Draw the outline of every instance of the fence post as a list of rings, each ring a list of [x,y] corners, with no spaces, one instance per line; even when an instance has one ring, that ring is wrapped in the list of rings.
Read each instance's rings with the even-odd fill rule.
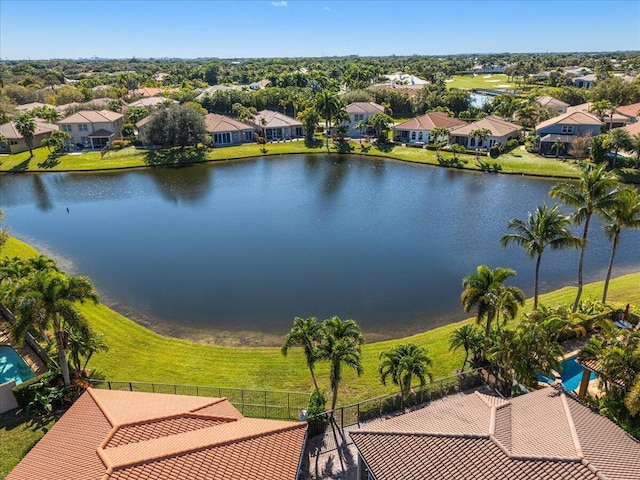
[[[241,412],[244,416],[244,389],[242,389],[241,392],[241,400],[242,410]]]
[[[112,389],[111,384],[111,382],[110,381],[106,382],[108,383],[108,389],[110,390]]]
[[[133,391],[132,382],[129,382],[130,391]]]
[[[359,428],[360,426],[360,403],[358,403],[357,406],[357,421]]]
[[[265,389],[264,394],[264,417],[267,418],[267,392]]]
[[[290,405],[290,394],[291,393],[287,392],[287,419],[291,420]]]

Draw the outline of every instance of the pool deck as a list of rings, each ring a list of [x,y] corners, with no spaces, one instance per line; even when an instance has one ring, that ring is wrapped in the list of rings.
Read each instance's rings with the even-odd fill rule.
[[[37,376],[47,371],[47,368],[45,364],[35,352],[34,350],[25,343],[19,347],[11,342],[7,331],[3,327],[0,323],[0,345],[7,345],[12,346],[34,373]]]

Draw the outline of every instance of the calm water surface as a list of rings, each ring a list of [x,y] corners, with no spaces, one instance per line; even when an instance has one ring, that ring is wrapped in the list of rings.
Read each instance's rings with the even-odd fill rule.
[[[482,264],[515,268],[519,273],[514,282],[530,296],[533,291],[533,263],[517,245],[504,249],[498,244],[510,217],[523,218],[541,202],[554,203],[546,194],[554,182],[503,175],[478,174],[403,163],[350,157],[293,155],[285,157],[174,169],[156,169],[115,173],[23,175],[0,176],[0,208],[5,210],[11,233],[62,259],[73,272],[89,275],[107,304],[164,333],[221,342],[264,343],[279,344],[295,316],[354,318],[361,324],[369,341],[413,333],[466,317],[459,304],[462,278]],[[542,292],[575,281],[578,251],[544,252],[541,274]],[[585,267],[588,280],[603,279],[610,252],[609,244],[596,221]],[[625,231],[616,261],[617,273],[640,268],[640,232]]]

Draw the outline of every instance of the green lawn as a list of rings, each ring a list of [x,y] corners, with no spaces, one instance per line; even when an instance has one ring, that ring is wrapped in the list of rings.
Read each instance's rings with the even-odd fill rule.
[[[512,89],[516,87],[515,82],[509,80],[506,74],[477,74],[476,76],[470,75],[456,75],[445,81],[448,88],[473,89]]]
[[[300,350],[294,348],[286,359],[276,347],[227,347],[193,342],[162,336],[133,322],[103,305],[83,304],[80,308],[94,329],[103,334],[110,348],[108,353],[96,354],[90,363],[90,367],[101,371],[107,379],[189,384],[258,389],[309,391],[311,387],[310,377]],[[362,351],[364,374],[360,379],[351,372],[346,373],[339,400],[342,405],[393,391],[393,386],[382,387],[377,372],[379,352],[403,342],[411,341],[427,347],[434,361],[432,370],[435,378],[449,375],[462,364],[463,352],[448,352],[448,340],[452,331],[464,322],[442,326],[408,338],[392,340],[364,345]],[[640,272],[613,279],[610,286],[609,301],[640,306],[640,289],[636,288],[640,280]],[[547,304],[569,303],[573,299],[575,288],[568,287],[541,296],[540,303]],[[9,255],[24,255],[37,253],[12,237],[3,252]],[[585,286],[584,297],[598,299],[602,291],[602,282]],[[329,391],[327,364],[319,364],[318,370],[321,386]],[[532,302],[528,300],[525,311],[529,308]]]
[[[54,423],[54,419],[52,418],[40,423],[29,414],[24,412],[18,413],[14,410],[0,415],[0,479],[4,479],[9,473],[44,434]]]
[[[119,151],[108,152],[102,159],[97,151],[74,155],[66,155],[57,159],[55,164],[46,162],[47,149],[36,149],[34,157],[30,161],[28,152],[8,156],[0,157],[0,172],[86,171],[116,169],[137,168],[168,165],[181,165],[193,163],[223,161],[271,155],[327,153],[324,144],[319,142],[313,146],[308,146],[302,141],[268,144],[264,146],[253,144],[205,150],[175,149],[153,152],[149,152],[129,147]],[[501,156],[496,160],[480,157],[484,161],[489,161],[491,165],[496,164],[501,172],[558,177],[577,177],[578,169],[570,163],[536,156],[521,149],[516,149],[510,153]],[[440,165],[434,151],[397,145],[384,145],[379,148],[374,145],[354,141],[343,145],[339,153],[349,153],[436,165]],[[474,155],[461,155],[456,168],[479,170],[483,169],[476,161]],[[330,142],[330,152],[337,154],[337,147]],[[450,153],[442,152],[444,159],[449,160],[453,157]]]

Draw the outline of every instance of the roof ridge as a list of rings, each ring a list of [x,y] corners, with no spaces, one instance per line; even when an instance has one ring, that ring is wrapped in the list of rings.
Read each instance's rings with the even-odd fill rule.
[[[96,404],[112,427],[119,425],[114,418],[110,413],[103,402],[100,399],[96,393],[94,393],[95,389],[92,387],[88,387],[86,391],[90,395],[94,402]]]
[[[356,431],[350,432],[350,435],[354,433],[357,434],[361,433],[366,434],[386,435],[405,436],[431,437],[442,438],[452,438],[475,439],[484,439],[491,438],[485,434],[463,433],[439,432],[420,432],[398,431],[378,431],[358,430]]]
[[[582,459],[584,458],[584,454],[578,437],[576,427],[568,404],[566,395],[563,393],[561,393],[560,397],[567,420],[572,439],[577,456]]]
[[[301,428],[306,428],[307,422],[292,423],[264,431],[247,434],[219,441],[213,440],[205,444],[186,445],[169,452],[155,452],[145,455],[143,451],[138,451],[135,459],[113,459],[105,449],[98,447],[97,453],[100,457],[107,468],[114,471],[163,460],[201,451],[246,441],[279,433],[290,431]],[[134,449],[140,450],[136,447],[143,443],[147,444],[158,443],[153,440],[163,440],[169,437],[163,437],[160,439],[155,439],[136,443]],[[107,449],[111,452],[129,447],[130,444]],[[174,436],[191,437],[194,432],[178,433]],[[199,436],[205,430],[217,428],[217,426],[197,430]],[[273,420],[268,420],[268,422],[273,422]],[[242,420],[249,420],[245,418]]]

